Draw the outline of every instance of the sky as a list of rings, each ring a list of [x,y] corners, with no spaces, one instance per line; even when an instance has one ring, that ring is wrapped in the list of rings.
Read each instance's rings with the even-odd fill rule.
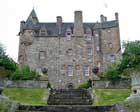
[[[107,16],[108,20],[114,20],[115,18],[114,13],[117,12],[119,13],[120,34],[121,40],[121,41],[126,40],[139,40],[140,36],[140,27],[139,29],[140,23],[140,12],[139,14],[140,8],[140,0],[0,0],[0,42],[5,45],[7,54],[11,57],[16,61],[18,56],[18,46],[19,38],[17,35],[19,31],[20,25],[20,21],[24,20],[25,22],[34,6],[34,8],[41,23],[42,22],[56,22],[56,16],[62,16],[64,22],[73,22],[74,20],[74,11],[77,10],[82,10],[83,12],[83,21],[86,22],[93,22],[100,21],[100,14],[105,14],[103,15]]]

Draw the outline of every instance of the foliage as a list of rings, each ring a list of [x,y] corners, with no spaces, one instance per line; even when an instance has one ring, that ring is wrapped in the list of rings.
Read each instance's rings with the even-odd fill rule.
[[[134,70],[138,68],[139,70],[140,66],[140,41],[127,41],[129,42],[124,42],[123,45],[124,49],[125,48],[122,59],[119,69],[119,71],[123,72],[129,70],[127,69],[131,70],[129,69],[133,70],[134,68]]]
[[[90,78],[88,81],[83,84],[82,84],[77,88],[80,89],[87,89],[91,87],[92,87],[92,80]]]
[[[0,66],[5,68],[5,69],[14,71],[16,68],[16,63],[12,60],[14,59],[10,58],[6,55],[4,46],[0,43]]]
[[[9,56],[3,55],[5,56],[0,56],[0,66],[6,68],[4,69],[15,71],[17,66],[17,65],[12,58],[7,57]]]
[[[47,103],[46,96],[47,98],[48,93],[47,89],[27,89],[23,88],[25,89],[21,88],[5,88],[3,93],[11,99],[9,100],[15,101],[21,104],[26,105],[46,105]]]
[[[31,70],[30,68],[26,66],[27,67],[18,67],[14,73],[10,76],[10,79],[15,80],[26,80],[39,79],[40,75],[35,71]]]
[[[93,105],[100,106],[107,105],[111,105],[115,104],[119,102],[122,102],[130,95],[131,91],[130,89],[95,89],[95,95],[96,93],[95,100],[95,104]]]
[[[108,80],[110,80],[112,83],[113,84],[120,80],[121,78],[121,74],[119,70],[118,71],[119,67],[119,63],[112,63],[114,64],[110,65],[103,75],[102,78]]]

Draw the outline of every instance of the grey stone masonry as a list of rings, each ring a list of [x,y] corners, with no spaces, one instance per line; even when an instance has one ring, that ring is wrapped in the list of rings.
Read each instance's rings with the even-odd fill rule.
[[[82,11],[75,11],[74,23],[63,23],[61,16],[57,16],[57,21],[53,23],[41,23],[39,22],[34,10],[33,10],[29,16],[26,22],[22,21],[21,23],[19,35],[20,36],[19,45],[18,61],[21,66],[28,66],[43,75],[42,71],[43,67],[48,69],[48,79],[53,89],[54,88],[60,89],[67,88],[68,84],[73,84],[73,87],[76,88],[80,85],[84,83],[89,79],[94,79],[92,71],[93,67],[98,67],[100,72],[104,72],[108,65],[114,62],[121,57],[120,35],[119,30],[119,26],[118,13],[114,14],[116,19],[111,21],[107,21],[107,17],[103,16],[103,21],[94,23],[83,23]]]

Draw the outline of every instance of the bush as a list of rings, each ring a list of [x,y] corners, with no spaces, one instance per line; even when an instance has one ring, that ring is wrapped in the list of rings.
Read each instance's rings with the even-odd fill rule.
[[[90,78],[86,83],[82,84],[77,88],[80,89],[87,89],[91,87],[92,87],[92,80]]]
[[[17,67],[17,64],[14,62],[15,61],[7,56],[0,56],[0,66],[3,67],[8,70],[15,71]]]
[[[18,67],[16,70],[10,77],[11,80],[28,80],[39,79],[40,75],[35,71],[32,70],[28,67]]]
[[[120,80],[121,78],[121,74],[118,68],[119,68],[119,64],[115,63],[111,65],[110,65],[103,75],[102,78],[108,80],[112,82],[112,84],[114,84]]]

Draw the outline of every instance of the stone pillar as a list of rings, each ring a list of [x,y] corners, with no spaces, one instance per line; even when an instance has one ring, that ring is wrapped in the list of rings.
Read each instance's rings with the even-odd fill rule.
[[[62,27],[61,29],[62,25],[62,17],[60,16],[55,17],[57,18],[57,23],[56,24],[58,28],[58,34],[61,34],[61,31]]]
[[[101,23],[104,22],[104,15],[100,15],[100,19]]]
[[[82,11],[75,11],[74,24],[74,36],[83,36],[84,32],[83,26],[83,22]]]
[[[119,21],[119,15],[116,11],[115,16],[115,20]]]

